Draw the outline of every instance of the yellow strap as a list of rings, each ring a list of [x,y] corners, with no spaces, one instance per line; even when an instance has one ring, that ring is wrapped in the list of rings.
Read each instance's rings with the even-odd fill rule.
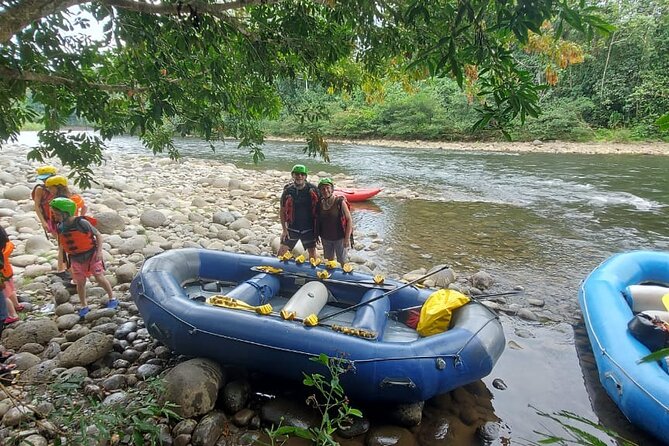
[[[231,309],[235,309],[255,312],[262,315],[267,315],[272,313],[272,307],[270,304],[266,304],[258,306],[253,306],[245,302],[227,296],[219,295],[215,295],[207,298],[207,303],[213,306],[217,306]]]
[[[383,276],[384,275],[378,274],[373,277],[373,280],[375,284],[381,285],[384,283],[385,277]]]
[[[331,275],[330,274],[327,270],[319,270],[321,271],[317,271],[317,277],[320,279],[326,279],[330,278]]]
[[[667,311],[669,311],[669,292],[662,297],[662,302]]]
[[[342,268],[345,273],[351,273],[353,270],[353,265],[350,263],[345,263]]]
[[[301,255],[295,258],[295,262],[298,264],[301,264],[305,262],[306,260],[306,259],[304,255]]]
[[[279,274],[284,271],[283,270],[283,269],[265,265],[263,266],[259,266],[255,267],[256,270],[264,272],[270,274]]]
[[[310,258],[310,260],[309,260],[312,266],[315,267],[321,264],[322,262],[323,261],[319,258]]]
[[[280,261],[287,261],[294,257],[290,251],[288,251],[283,254],[283,255],[278,257]]]
[[[303,322],[304,325],[312,327],[318,325],[318,318],[316,314],[311,314],[304,319]]]
[[[334,269],[338,267],[339,267],[339,263],[335,260],[325,261],[325,267],[328,269]]]

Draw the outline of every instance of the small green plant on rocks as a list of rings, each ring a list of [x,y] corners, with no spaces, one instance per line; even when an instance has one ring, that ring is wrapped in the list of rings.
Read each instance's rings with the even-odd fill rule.
[[[272,444],[282,444],[281,440],[288,436],[297,436],[311,441],[317,446],[334,446],[339,444],[334,440],[333,435],[337,429],[351,422],[351,417],[362,417],[362,412],[349,406],[349,402],[340,381],[340,376],[351,370],[352,366],[350,362],[343,358],[331,358],[324,354],[310,359],[328,368],[330,379],[323,375],[315,373],[310,375],[304,374],[303,382],[306,386],[314,388],[316,392],[307,398],[307,404],[316,409],[321,414],[321,422],[318,427],[308,428],[289,426],[279,426],[266,431],[271,440]]]
[[[48,420],[54,428],[56,434],[53,442],[54,446],[98,444],[102,441],[111,441],[115,443],[136,445],[140,446],[161,444],[160,437],[161,429],[158,424],[166,424],[173,420],[181,419],[174,411],[175,405],[171,403],[161,403],[159,398],[163,391],[163,382],[158,378],[149,380],[128,391],[115,403],[104,403],[94,396],[77,398],[72,396],[81,392],[81,387],[85,378],[81,376],[73,376],[66,380],[51,384],[39,399],[53,407],[48,414]],[[39,414],[41,419],[47,414]],[[14,443],[7,444],[18,444],[19,439]]]

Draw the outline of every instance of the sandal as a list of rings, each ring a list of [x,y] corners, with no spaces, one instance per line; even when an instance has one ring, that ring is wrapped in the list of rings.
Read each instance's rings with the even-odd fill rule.
[[[16,311],[21,312],[23,312],[25,310],[25,306],[21,303],[20,303],[15,307]]]
[[[120,302],[116,299],[110,299],[107,304],[106,307],[107,308],[114,309],[118,307],[119,303]]]
[[[4,352],[0,353],[0,364],[9,358],[15,354],[10,351],[2,351]]]
[[[78,311],[78,315],[81,317],[79,318],[83,318],[90,312],[90,308],[87,306],[82,308]]]
[[[9,325],[19,321],[21,319],[18,317],[8,317],[4,319],[4,323],[5,325]]]
[[[17,366],[17,364],[0,364],[0,375],[2,375],[10,372],[16,368]]]

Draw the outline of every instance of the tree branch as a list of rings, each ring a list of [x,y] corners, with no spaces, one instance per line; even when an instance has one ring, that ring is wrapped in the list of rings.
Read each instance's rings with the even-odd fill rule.
[[[277,3],[281,0],[238,0],[220,3],[207,3],[200,0],[187,0],[182,3],[167,4],[163,3],[155,4],[131,0],[100,0],[103,4],[121,9],[129,10],[149,14],[177,15],[189,7],[198,13],[211,15],[228,21],[237,25],[241,32],[245,31],[238,26],[237,21],[230,15],[229,11],[262,4]],[[20,0],[0,12],[0,44],[6,43],[16,34],[33,22],[52,14],[63,11],[72,6],[89,3],[90,0]]]
[[[52,14],[63,11],[68,8],[75,5],[86,3],[91,0],[59,0],[55,1],[49,0],[21,0],[6,8],[0,12],[0,44],[6,43],[16,34],[33,22]]]
[[[188,1],[178,4],[164,4],[166,3],[154,4],[130,0],[102,0],[103,4],[116,7],[121,9],[130,10],[142,13],[151,14],[175,15],[190,8],[197,12],[211,15],[220,18],[225,18],[229,17],[228,11],[239,9],[249,6],[272,3],[278,3],[279,0],[240,0],[222,3],[207,3],[196,0]]]
[[[14,70],[4,66],[0,65],[0,79],[25,81],[42,83],[52,85],[62,85],[69,86],[80,85],[81,83],[71,79],[56,75],[33,72]],[[105,91],[114,92],[141,91],[141,88],[134,88],[128,85],[112,85],[96,83],[88,83],[84,82],[85,86]]]

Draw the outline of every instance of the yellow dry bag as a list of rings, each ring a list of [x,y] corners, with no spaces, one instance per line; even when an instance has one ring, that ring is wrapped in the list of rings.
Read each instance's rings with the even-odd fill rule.
[[[440,333],[447,330],[451,321],[452,311],[462,306],[470,301],[470,298],[454,290],[446,289],[442,289],[431,294],[421,308],[420,319],[416,329],[420,335],[425,337]]]

